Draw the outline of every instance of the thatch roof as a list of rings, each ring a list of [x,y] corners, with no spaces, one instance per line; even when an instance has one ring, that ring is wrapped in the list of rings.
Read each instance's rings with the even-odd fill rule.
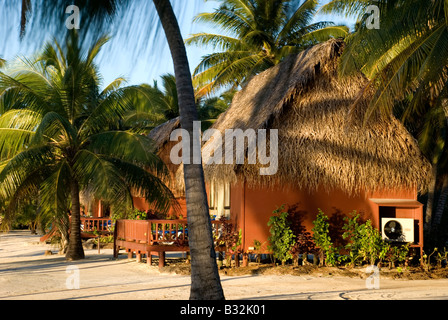
[[[336,187],[352,194],[362,191],[374,191],[388,189],[415,188],[420,190],[427,185],[430,166],[420,151],[416,141],[396,118],[384,119],[377,117],[369,121],[365,127],[362,126],[362,111],[367,105],[368,97],[361,98],[355,112],[351,112],[353,104],[368,81],[361,74],[345,78],[339,77],[337,73],[337,61],[343,49],[343,41],[331,40],[289,58],[280,64],[254,77],[243,90],[236,94],[230,108],[220,116],[213,127],[224,133],[225,129],[278,129],[279,140],[278,173],[272,176],[261,176],[259,172],[260,165],[204,165],[206,180],[214,180],[233,183],[245,180],[248,185],[260,187],[275,187],[293,185],[314,190],[322,186],[328,191]],[[204,148],[216,149],[216,140],[205,143]],[[177,179],[181,184],[183,179]]]
[[[180,126],[180,118],[176,117],[162,124],[150,131],[148,135],[148,137],[152,139],[155,143],[156,145],[156,149],[159,150],[169,141],[170,141],[170,136],[172,131],[179,128]]]

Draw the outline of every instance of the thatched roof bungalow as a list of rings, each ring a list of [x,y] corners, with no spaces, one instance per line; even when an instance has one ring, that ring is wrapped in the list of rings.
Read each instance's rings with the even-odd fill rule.
[[[422,247],[422,204],[417,201],[417,193],[427,188],[430,166],[419,149],[417,142],[397,119],[374,116],[363,126],[363,115],[369,101],[369,94],[363,91],[367,80],[360,74],[344,78],[339,77],[337,70],[338,59],[343,49],[343,41],[331,40],[288,58],[280,64],[254,77],[235,97],[230,108],[220,116],[212,128],[224,134],[226,129],[278,130],[278,169],[275,175],[260,175],[261,164],[249,164],[250,150],[245,146],[246,163],[242,164],[207,164],[214,151],[223,149],[223,157],[228,151],[225,142],[213,138],[203,145],[203,154],[205,177],[210,189],[209,195],[212,213],[231,215],[243,232],[243,245],[245,249],[252,247],[255,240],[265,242],[269,234],[267,223],[273,211],[280,205],[297,206],[303,214],[303,223],[310,230],[319,208],[338,221],[338,216],[357,210],[379,227],[383,217],[412,218],[415,222],[415,245]],[[183,177],[181,167],[177,177],[178,187],[182,187]],[[356,99],[359,103],[353,108]]]

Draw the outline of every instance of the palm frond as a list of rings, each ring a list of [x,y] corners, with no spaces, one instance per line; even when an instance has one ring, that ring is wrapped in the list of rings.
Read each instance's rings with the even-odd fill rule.
[[[35,135],[35,131],[41,120],[41,115],[35,111],[24,109],[17,110],[11,110],[6,112],[0,116],[0,158],[9,157],[16,154],[28,146]]]
[[[123,119],[127,112],[133,110],[133,103],[135,95],[139,90],[139,86],[132,86],[128,87],[120,88],[110,93],[96,105],[83,122],[78,131],[80,135],[85,137],[98,132],[107,128],[110,123],[117,123],[122,119]]]
[[[108,132],[103,132],[90,136],[86,144],[86,149],[91,151],[99,155],[106,156],[110,158],[116,158],[127,162],[134,163],[146,168],[155,173],[165,176],[167,175],[167,171],[163,162],[159,157],[155,155],[156,148],[154,142],[146,136],[141,134],[128,131],[110,131]]]
[[[55,112],[49,112],[43,116],[36,131],[33,142],[37,144],[43,143],[45,141],[49,142],[53,142],[60,141],[61,137],[64,141],[65,140],[64,144],[75,144],[77,140],[77,132],[66,118]]]
[[[106,96],[110,93],[116,90],[122,86],[122,85],[128,81],[125,78],[121,77],[120,77],[114,80],[108,85],[104,88],[100,95],[101,96]]]
[[[166,213],[171,207],[176,208],[178,204],[171,190],[164,184],[162,180],[144,169],[134,164],[114,158],[110,158],[109,160],[118,170],[128,186],[133,190],[135,195],[141,195],[157,211]]]
[[[349,33],[349,28],[346,26],[329,26],[321,29],[318,29],[307,33],[303,36],[301,37],[301,41],[305,41],[303,42],[309,41],[312,43],[317,43],[326,41],[332,38],[345,38]]]
[[[317,0],[306,0],[301,4],[284,25],[278,35],[278,39],[283,39],[294,33],[299,29],[303,28],[309,25],[314,16],[318,2]]]
[[[45,146],[34,146],[27,149],[14,156],[14,157],[6,162],[0,174],[0,196],[8,200],[22,184],[30,173],[49,166],[54,163],[52,148],[49,146],[43,145]]]
[[[40,190],[40,195],[41,217],[49,221],[59,220],[66,216],[69,208],[70,192],[68,186],[71,178],[70,169],[66,161],[62,161],[54,168],[53,173],[46,175],[46,179],[41,183]]]

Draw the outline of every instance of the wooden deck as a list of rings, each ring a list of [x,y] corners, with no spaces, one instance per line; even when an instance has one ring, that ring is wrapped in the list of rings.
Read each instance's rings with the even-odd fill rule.
[[[81,217],[81,226],[80,224],[81,231],[81,238],[84,239],[96,238],[99,235],[109,235],[113,233],[113,223],[111,218],[99,218]],[[47,231],[45,235],[40,238],[40,242],[45,242],[54,235],[57,231],[57,227],[52,223],[51,229]]]
[[[91,218],[81,217],[81,235],[83,239],[87,238],[91,238],[98,237],[97,233],[98,234],[103,235],[107,235],[112,234],[113,230],[113,224],[111,218],[107,217],[108,218]]]
[[[189,252],[188,237],[188,231],[187,220],[118,220],[115,225],[114,234],[114,258],[118,257],[119,249],[125,249],[131,259],[135,253],[137,262],[141,262],[143,255],[147,255],[147,264],[152,264],[152,255],[159,255],[159,267],[165,267],[165,256],[166,252]],[[217,231],[220,221],[213,221],[213,229]],[[223,251],[223,248],[216,248],[217,251]]]

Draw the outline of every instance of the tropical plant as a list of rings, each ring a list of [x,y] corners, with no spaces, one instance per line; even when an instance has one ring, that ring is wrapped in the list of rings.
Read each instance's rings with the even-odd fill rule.
[[[158,16],[165,34],[173,60],[180,107],[179,110],[181,126],[193,137],[193,122],[199,120],[195,104],[195,97],[189,64],[183,39],[174,10],[169,0],[153,0],[156,10],[148,7],[149,1],[103,0],[84,0],[80,8],[80,13],[83,18],[83,26],[79,31],[83,33],[82,39],[86,42],[97,37],[101,30],[115,26],[119,29],[118,37],[128,39],[130,30],[139,32],[144,35],[161,34],[154,31],[154,17]],[[202,165],[191,162],[184,165],[184,172],[189,230],[189,242],[191,257],[191,276],[190,299],[225,299],[221,284],[216,259],[216,254],[213,247],[213,238]],[[52,1],[38,1],[33,8],[30,1],[22,1],[21,35],[24,35],[26,30],[43,30],[49,27],[55,32],[63,35],[66,30],[61,26],[65,24],[65,17],[60,14],[62,8],[66,7],[66,0],[56,0]],[[122,14],[127,10],[132,14],[129,28],[122,28],[121,22],[130,15]],[[14,12],[14,4],[8,2],[4,9]],[[181,5],[191,7],[192,1],[178,1]],[[137,41],[142,46],[148,48],[147,41]],[[139,13],[142,19],[135,19],[135,13]],[[37,27],[25,29],[29,23]],[[33,14],[33,19],[28,19],[30,14]],[[134,53],[140,52],[135,48]],[[111,20],[116,22],[114,25]]]
[[[223,87],[229,87],[237,88],[242,85],[255,75],[277,64],[289,55],[299,52],[317,43],[327,40],[332,37],[345,37],[348,32],[348,28],[344,26],[336,26],[332,22],[324,21],[313,23],[312,20],[318,4],[318,0],[306,0],[302,1],[292,0],[218,0],[221,4],[213,13],[201,13],[195,18],[195,22],[207,23],[216,28],[221,30],[223,34],[200,33],[194,34],[185,41],[189,45],[212,46],[215,52],[205,56],[195,70],[194,75],[195,85],[202,94],[209,93]]]
[[[359,231],[360,238],[359,245],[359,254],[363,261],[365,261],[371,265],[375,265],[378,259],[384,259],[384,258],[389,247],[387,243],[383,241],[380,233],[378,229],[373,226],[371,220],[367,220],[367,222],[361,225]]]
[[[203,131],[204,131],[211,127],[217,119],[222,113],[228,109],[232,102],[233,97],[237,91],[231,89],[222,93],[218,96],[213,96],[209,97],[203,96],[201,97],[197,95],[198,116],[201,121],[201,127]]]
[[[22,59],[22,66],[8,74],[0,72],[0,93],[2,97],[0,108],[0,154],[4,160],[0,169],[0,196],[10,201],[9,206],[14,208],[22,198],[38,193],[40,197],[41,214],[53,217],[53,221],[59,221],[68,211],[71,216],[70,237],[66,258],[73,261],[84,257],[80,233],[80,192],[87,188],[99,199],[105,199],[118,206],[132,197],[132,190],[140,193],[156,208],[167,211],[172,203],[173,195],[159,177],[164,177],[166,170],[162,161],[152,153],[154,149],[152,141],[137,131],[120,129],[120,122],[127,111],[132,109],[132,98],[143,89],[137,86],[123,87],[112,84],[100,91],[99,75],[94,64],[94,59],[108,38],[102,37],[85,53],[80,49],[77,32],[70,32],[64,51],[57,41],[47,44],[38,58],[34,61]]]
[[[232,255],[237,263],[238,258],[239,254],[242,253],[241,247],[242,241],[242,231],[240,228],[237,232],[233,223],[224,216],[219,219],[220,224],[218,233],[213,234],[216,240],[216,246],[225,246],[225,257],[227,262],[227,266],[230,266]]]
[[[146,120],[150,124],[154,123],[153,119],[157,119],[159,124],[177,117],[179,117],[179,106],[176,81],[174,74],[167,73],[161,76],[161,86],[157,80],[152,86],[144,85],[147,95],[144,99],[140,99],[142,105],[137,107],[136,111],[131,113],[128,119],[134,122],[127,122],[135,127],[138,123]],[[230,106],[235,90],[230,90],[220,94],[220,96],[208,97],[196,94],[196,101],[198,113],[198,117],[202,124],[203,131],[210,127],[222,112],[223,112]]]
[[[314,227],[312,228],[313,234],[313,238],[316,246],[320,251],[320,265],[335,266],[337,259],[337,250],[335,247],[329,234],[329,217],[319,208],[316,218],[313,222]]]
[[[405,261],[408,256],[409,252],[410,245],[409,244],[401,245],[394,245],[389,246],[389,249],[386,255],[388,262],[389,260],[390,266],[391,268],[395,268],[397,262],[400,263]]]
[[[162,106],[159,102],[159,90],[153,89],[155,88],[147,84],[141,84],[140,87],[143,88],[143,92],[138,92],[133,99],[133,109],[126,112],[121,126],[125,129],[141,130],[142,134],[147,134],[156,127],[164,123],[166,119]]]
[[[158,104],[161,111],[165,117],[166,120],[170,120],[179,116],[179,106],[177,89],[175,75],[167,73],[161,76],[161,88],[159,88],[158,82],[154,80],[153,91],[154,94],[151,99],[153,103]]]
[[[28,199],[21,202],[17,209],[16,216],[13,223],[12,228],[15,229],[28,228],[32,234],[37,234],[37,229],[39,222],[39,212],[37,203],[36,199]]]
[[[344,240],[345,238],[348,242],[345,248],[348,252],[347,258],[349,261],[349,266],[356,266],[360,258],[360,251],[362,238],[361,231],[361,224],[359,223],[360,215],[355,211],[348,216],[344,217],[345,223],[343,227],[344,232],[342,236]]]
[[[298,259],[300,254],[302,254],[302,264],[305,265],[307,264],[307,258],[308,254],[314,253],[316,248],[311,233],[307,231],[307,229],[303,223],[304,217],[306,215],[306,211],[301,211],[298,204],[288,207],[288,214],[287,219],[289,222],[289,227],[293,234],[295,239],[293,247],[291,249],[291,253],[294,258],[294,263],[298,263]]]
[[[431,268],[431,258],[438,250],[438,248],[434,248],[432,252],[428,255],[427,255],[424,251],[422,256],[420,259],[420,264],[422,268],[424,271],[429,272]]]
[[[447,264],[448,255],[448,251],[447,248],[443,248],[443,252],[442,250],[438,250],[437,257],[437,264],[439,268],[441,268],[443,264]]]
[[[268,223],[270,234],[268,238],[269,246],[268,244],[268,249],[271,250],[275,259],[279,259],[283,266],[286,261],[293,258],[291,251],[294,245],[294,239],[295,237],[290,227],[290,223],[288,220],[288,213],[283,205],[279,208],[273,211],[273,215],[269,219]]]
[[[253,254],[255,255],[256,261],[257,263],[261,263],[261,256],[262,252],[265,252],[265,248],[264,250],[263,248],[266,243],[267,242],[262,242],[256,239],[254,239],[253,244],[253,250],[251,250],[250,249],[249,254]]]

